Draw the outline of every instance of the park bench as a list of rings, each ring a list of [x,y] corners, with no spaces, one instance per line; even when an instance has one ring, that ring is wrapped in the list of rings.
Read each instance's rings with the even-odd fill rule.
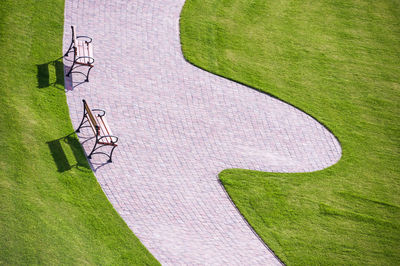
[[[94,63],[93,53],[92,38],[85,36],[76,36],[74,26],[71,26],[72,34],[72,40],[67,52],[64,55],[66,58],[71,51],[74,54],[73,63],[69,71],[66,76],[68,76],[72,73],[78,73],[83,74],[86,78],[85,82],[89,82],[89,75]],[[79,71],[72,71],[75,69],[84,66],[88,66],[89,68],[87,74]]]
[[[118,137],[114,136],[113,135],[110,128],[107,123],[105,116],[105,111],[101,109],[90,109],[86,101],[82,99],[83,103],[84,111],[82,120],[76,132],[80,132],[81,127],[91,127],[96,139],[95,143],[88,157],[90,159],[93,154],[104,154],[109,157],[108,162],[112,162],[112,157],[114,149],[117,147]],[[112,148],[110,154],[103,152],[97,152],[98,149],[105,146],[111,146]],[[87,123],[90,125],[82,126]]]

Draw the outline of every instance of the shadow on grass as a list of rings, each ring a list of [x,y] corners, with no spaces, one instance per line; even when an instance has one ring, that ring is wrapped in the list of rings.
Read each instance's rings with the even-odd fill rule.
[[[56,88],[61,90],[72,91],[76,87],[84,83],[84,80],[80,81],[73,81],[72,76],[68,77],[65,75],[70,71],[70,66],[65,65],[62,61],[63,56],[55,60],[41,64],[36,64],[37,70],[37,76],[38,88],[46,88],[52,86]]]
[[[46,143],[48,146],[52,155],[58,170],[58,172],[63,172],[73,169],[71,168],[76,168],[80,170],[91,169],[88,163],[85,155],[79,142],[74,133],[72,133],[64,137],[47,142]],[[71,151],[75,159],[75,163],[71,164],[69,160],[66,152]]]
[[[38,88],[46,88],[50,86],[54,86],[58,88],[60,87],[56,86],[57,85],[61,85],[59,86],[64,87],[64,65],[60,60],[61,58],[56,59],[56,60],[41,64],[36,65],[37,69],[37,74]]]

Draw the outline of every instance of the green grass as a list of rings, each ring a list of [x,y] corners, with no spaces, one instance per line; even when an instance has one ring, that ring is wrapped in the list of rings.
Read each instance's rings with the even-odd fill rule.
[[[0,264],[13,265],[52,264],[97,264],[116,265],[159,264],[133,234],[108,201],[96,180],[89,166],[75,134],[69,135],[73,130],[69,117],[63,83],[63,65],[59,62],[50,62],[62,55],[63,13],[63,0],[25,1],[9,1],[0,2],[0,158]]]
[[[294,105],[316,118],[325,125],[338,137],[343,149],[343,156],[336,165],[318,172],[298,174],[268,173],[237,169],[225,170],[220,175],[223,184],[242,213],[272,250],[287,264],[309,265],[314,264],[332,265],[371,264],[394,265],[400,262],[400,62],[400,2],[396,0],[324,0],[318,1],[268,0],[190,0],[185,4],[181,17],[181,39],[183,52],[188,61],[206,70],[264,91]]]

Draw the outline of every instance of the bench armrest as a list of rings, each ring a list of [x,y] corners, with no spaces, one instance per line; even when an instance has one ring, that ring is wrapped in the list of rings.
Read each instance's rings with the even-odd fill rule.
[[[87,36],[77,36],[76,39],[82,38],[86,38],[87,40],[86,41],[87,43],[91,43],[92,42],[92,38]]]
[[[118,137],[111,135],[105,135],[103,136],[102,136],[98,139],[100,140],[104,138],[111,138],[111,141],[113,144],[118,142],[119,138],[118,140]]]
[[[75,61],[77,61],[81,59],[89,59],[88,62],[88,64],[92,65],[94,62],[94,58],[93,58],[89,56],[80,56],[78,57],[77,57]]]
[[[102,112],[102,114],[99,114],[97,115],[101,117],[104,116],[106,112],[104,111],[106,110],[100,109],[91,109],[91,111],[100,112]]]

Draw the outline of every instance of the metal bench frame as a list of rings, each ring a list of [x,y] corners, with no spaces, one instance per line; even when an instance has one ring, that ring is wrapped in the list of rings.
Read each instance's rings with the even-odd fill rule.
[[[93,154],[103,154],[109,157],[108,162],[112,162],[112,157],[114,150],[118,145],[116,144],[118,141],[118,137],[112,135],[110,128],[108,126],[104,116],[106,112],[101,109],[90,109],[88,105],[83,98],[83,117],[81,122],[78,128],[75,132],[80,132],[80,129],[84,127],[91,127],[95,136],[96,140],[91,152],[87,157],[90,159]],[[112,146],[110,154],[103,152],[97,150],[105,146]],[[87,123],[89,123],[89,126],[82,126]],[[92,112],[95,112],[96,118]]]
[[[91,44],[93,39],[87,36],[75,36],[75,31],[74,26],[71,26],[72,34],[72,38],[71,43],[67,51],[64,55],[64,58],[68,56],[70,52],[73,52],[74,56],[73,63],[69,71],[66,76],[68,76],[69,77],[71,73],[79,73],[85,76],[86,77],[85,82],[89,82],[89,76],[90,72],[94,65],[94,58],[89,55],[92,50]],[[78,39],[84,39],[84,43],[83,41],[84,47],[81,49],[87,49],[86,54],[88,55],[82,55],[80,50],[79,52],[78,42]],[[80,71],[72,71],[75,69],[82,66],[88,66],[89,68],[87,74],[84,73]]]

